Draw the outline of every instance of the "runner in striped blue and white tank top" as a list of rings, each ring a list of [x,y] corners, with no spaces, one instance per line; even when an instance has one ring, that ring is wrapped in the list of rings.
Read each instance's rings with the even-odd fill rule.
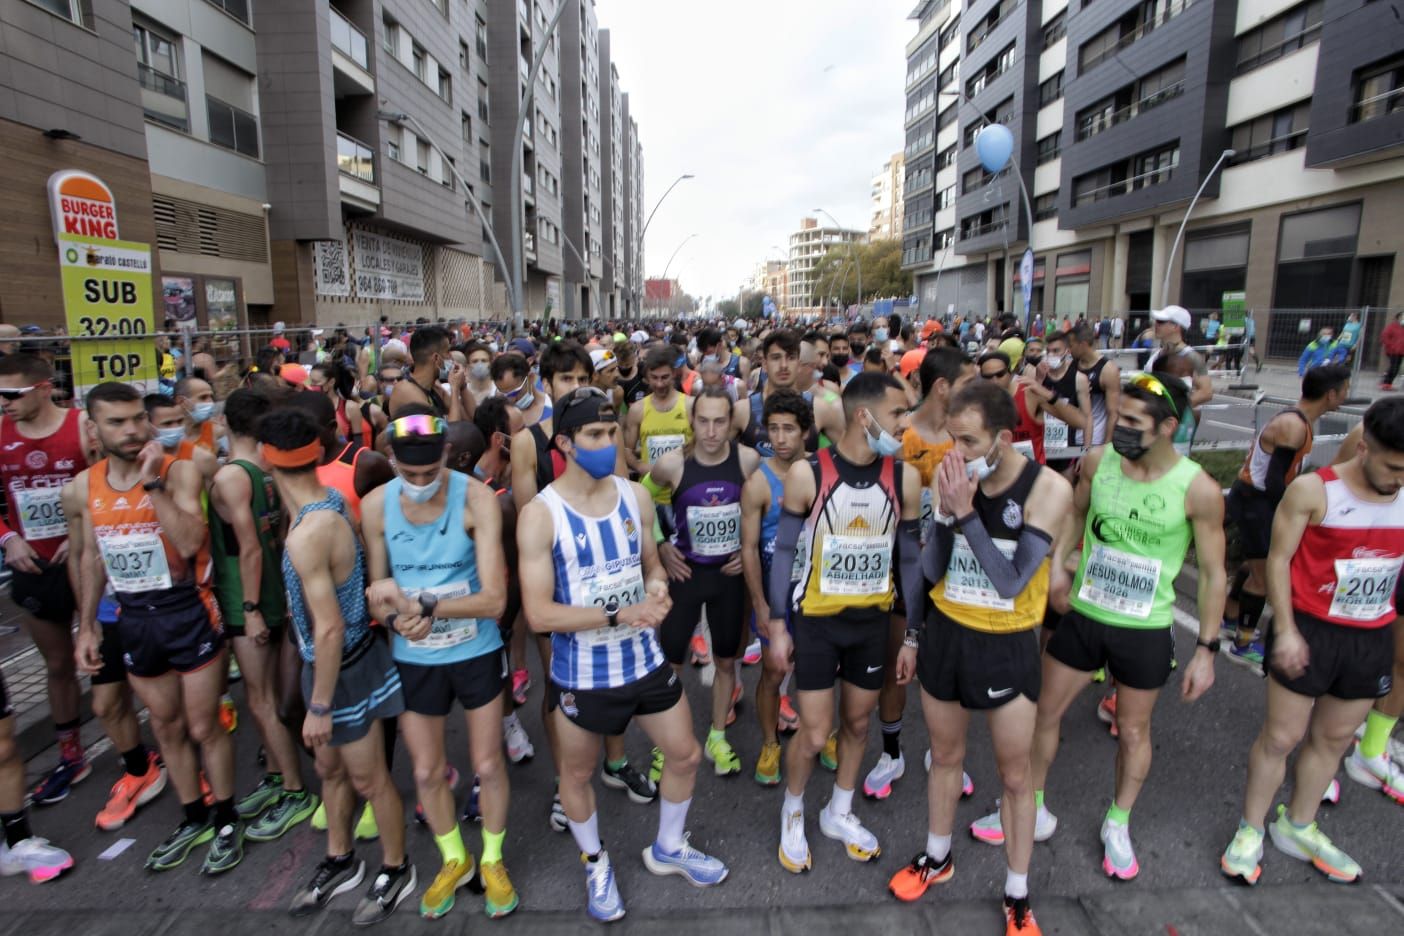
[[[617,509],[602,517],[585,516],[569,506],[550,485],[536,496],[550,509],[555,535],[552,555],[555,573],[555,602],[582,607],[604,607],[612,596],[622,608],[643,601],[645,587],[639,537],[651,532],[652,522],[642,523],[630,483],[617,477],[613,479],[619,497]],[[565,688],[585,690],[615,688],[640,680],[666,663],[653,628],[603,627],[593,630],[552,634],[551,680]]]

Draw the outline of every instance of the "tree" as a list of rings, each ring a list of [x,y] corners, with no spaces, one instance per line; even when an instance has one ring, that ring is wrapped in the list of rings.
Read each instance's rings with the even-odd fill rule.
[[[733,320],[737,317],[739,309],[737,302],[731,299],[727,299],[716,302],[715,309],[716,313],[721,317],[729,321]]]
[[[745,294],[742,315],[748,319],[759,319],[762,314],[765,296],[764,293],[756,291],[749,291]]]
[[[885,239],[851,247],[847,244],[834,246],[821,258],[814,270],[815,300],[822,303],[835,297],[845,306],[861,301],[858,295],[858,272],[855,266],[854,253],[861,268],[864,301],[876,298],[910,296],[913,288],[911,274],[901,269],[901,241],[894,239]]]

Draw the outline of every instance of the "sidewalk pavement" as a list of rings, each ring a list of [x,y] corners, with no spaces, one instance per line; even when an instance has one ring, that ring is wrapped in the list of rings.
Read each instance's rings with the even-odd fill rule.
[[[10,600],[8,584],[0,585],[0,646],[0,666],[16,719],[16,735],[22,757],[26,762],[54,742],[53,722],[49,715],[46,668],[43,659],[21,623],[25,614]],[[80,678],[82,696],[80,717],[85,721],[92,717],[89,704],[90,682],[86,676]],[[10,626],[19,628],[12,632],[6,632]]]
[[[1397,932],[1404,926],[1404,884],[1339,887],[1210,888],[1150,891],[1133,884],[1092,898],[1038,898],[1033,910],[1044,933],[1072,936],[1224,936],[1230,934],[1313,936]],[[666,931],[672,936],[720,936],[724,934],[802,934],[806,936],[845,936],[854,932],[954,936],[998,932],[1002,915],[997,900],[942,901],[938,891],[912,906],[894,902],[824,906],[750,908],[629,915],[609,928],[612,934],[653,934]],[[90,936],[141,934],[148,936],[200,933],[319,936],[350,931],[348,900],[343,898],[334,910],[308,918],[293,918],[281,911],[212,912],[184,910],[111,913],[103,910],[56,910],[10,913],[0,919],[0,936],[67,936],[78,931]],[[602,931],[582,912],[520,912],[489,924],[496,936],[548,936]],[[384,927],[397,934],[465,932],[471,927],[467,913],[432,922],[420,919],[408,902]]]

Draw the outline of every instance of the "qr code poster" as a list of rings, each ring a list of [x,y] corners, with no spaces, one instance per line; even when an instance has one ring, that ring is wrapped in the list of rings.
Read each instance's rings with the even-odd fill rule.
[[[316,294],[324,296],[346,297],[351,295],[350,273],[345,241],[334,241],[316,241],[313,245],[315,288]]]

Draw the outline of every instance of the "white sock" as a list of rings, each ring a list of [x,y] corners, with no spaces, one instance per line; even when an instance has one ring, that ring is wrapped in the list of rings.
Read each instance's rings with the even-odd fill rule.
[[[854,790],[844,790],[835,782],[830,802],[827,807],[831,816],[842,816],[851,812]]]
[[[659,847],[670,854],[679,851],[685,843],[685,826],[687,814],[691,803],[691,798],[680,803],[673,803],[660,796],[660,805],[658,831],[656,840]]]
[[[950,835],[938,835],[928,832],[926,850],[926,854],[937,863],[944,861],[950,853],[952,839]]]
[[[783,815],[788,815],[794,812],[798,812],[803,813],[804,807],[804,803],[803,794],[792,794],[786,789],[784,796],[784,803],[782,809]]]
[[[514,727],[519,727],[520,725],[518,715],[514,712],[503,717],[502,721],[504,732]]]
[[[596,811],[585,822],[581,823],[568,819],[568,825],[578,847],[585,854],[591,856],[598,854],[602,849],[598,828],[598,815]]]
[[[779,688],[779,695],[783,696],[789,694],[789,688],[792,674],[792,670],[785,673]]]
[[[1020,874],[1015,872],[1011,869],[1007,869],[1006,876],[1005,895],[1013,899],[1028,898],[1028,877],[1027,873]]]

